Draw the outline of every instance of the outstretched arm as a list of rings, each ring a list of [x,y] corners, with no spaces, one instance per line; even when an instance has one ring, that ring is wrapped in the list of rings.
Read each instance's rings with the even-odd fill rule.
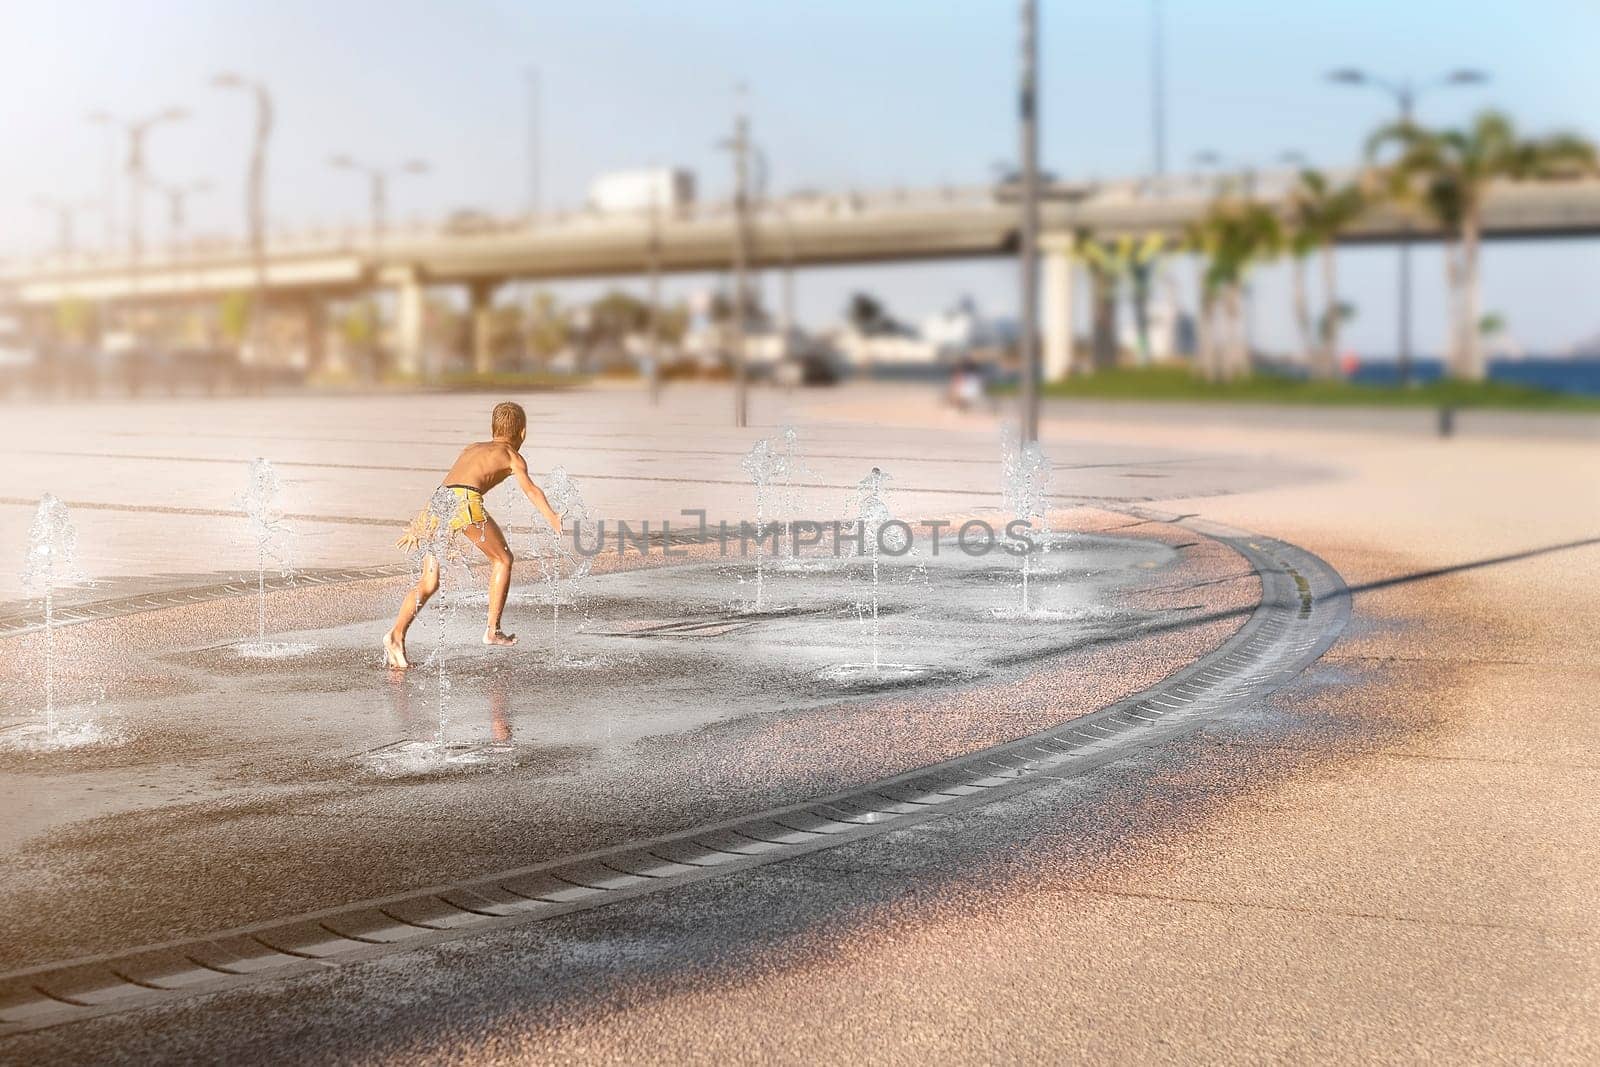
[[[517,450],[508,446],[511,468],[521,489],[532,504],[544,517],[559,538],[562,533],[560,516],[552,509],[544,493],[530,478],[526,462]]]

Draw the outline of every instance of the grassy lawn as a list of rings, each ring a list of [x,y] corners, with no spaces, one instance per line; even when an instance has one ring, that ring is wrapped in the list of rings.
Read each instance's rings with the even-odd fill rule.
[[[535,392],[563,390],[586,384],[591,380],[589,376],[533,371],[501,371],[484,374],[468,371],[451,371],[433,379],[389,373],[383,378],[384,384],[436,389],[444,391],[493,392]]]
[[[1498,382],[1474,383],[1443,381],[1407,387],[1355,384],[1343,381],[1311,381],[1264,375],[1228,382],[1206,382],[1184,367],[1158,367],[1143,369],[1112,369],[1044,386],[1043,395],[1050,397],[1150,401],[1181,401],[1348,406],[1494,408],[1600,412],[1600,397],[1569,394]]]

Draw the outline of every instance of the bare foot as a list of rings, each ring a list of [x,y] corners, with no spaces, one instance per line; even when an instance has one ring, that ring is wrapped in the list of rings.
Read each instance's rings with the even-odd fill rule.
[[[391,631],[385,635],[384,641],[385,659],[389,667],[403,670],[409,668],[409,663],[406,658],[403,640]]]
[[[499,630],[486,631],[482,642],[487,645],[510,646],[516,644],[516,636],[506,634]]]

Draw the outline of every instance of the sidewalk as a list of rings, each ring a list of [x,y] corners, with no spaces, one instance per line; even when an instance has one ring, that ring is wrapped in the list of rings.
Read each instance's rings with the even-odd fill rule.
[[[1050,412],[1044,430],[1061,494],[1085,486],[1285,539],[1319,553],[1356,589],[1352,623],[1332,652],[1256,717],[967,815],[770,867],[735,883],[711,881],[545,925],[65,1031],[18,1037],[1,1054],[72,1050],[109,1056],[331,1058],[420,1062],[710,1061],[833,1062],[1492,1061],[1591,1062],[1600,1057],[1600,729],[1592,696],[1600,687],[1600,486],[1589,440],[1467,433],[1452,440],[1306,419],[1132,418],[1110,406]],[[889,440],[903,459],[941,457],[914,489],[984,492],[998,420],[938,410],[931,395],[842,390],[796,394],[788,411],[757,405],[763,428],[789,418],[835,444],[830,487]],[[692,467],[701,476],[736,464],[741,442],[715,431],[727,454]],[[713,434],[686,417],[683,434]]]

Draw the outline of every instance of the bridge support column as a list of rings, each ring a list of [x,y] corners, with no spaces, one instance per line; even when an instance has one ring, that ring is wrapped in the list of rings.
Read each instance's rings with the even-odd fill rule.
[[[1070,234],[1045,235],[1041,243],[1045,261],[1044,266],[1045,314],[1043,346],[1043,376],[1046,381],[1062,381],[1074,372],[1074,349],[1073,298],[1075,237]]]
[[[492,333],[493,329],[492,305],[494,293],[499,286],[499,281],[476,281],[469,286],[470,300],[471,353],[475,373],[482,375],[491,373],[493,369]]]
[[[423,366],[426,309],[425,304],[425,290],[419,273],[412,269],[399,279],[397,284],[396,337],[396,371],[405,377],[416,378],[422,376]]]

